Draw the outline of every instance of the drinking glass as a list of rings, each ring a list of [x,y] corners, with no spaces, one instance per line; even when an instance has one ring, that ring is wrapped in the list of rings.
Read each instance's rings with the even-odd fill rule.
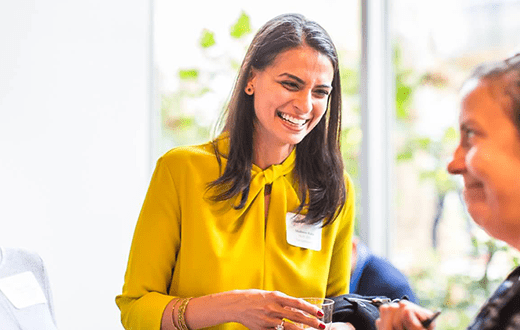
[[[324,315],[323,317],[319,318],[326,325],[326,329],[324,330],[329,330],[331,326],[332,320],[333,309],[334,305],[334,301],[331,299],[325,298],[321,298],[310,297],[306,298],[301,298],[304,300],[318,307],[323,311]],[[311,327],[301,324],[305,328],[311,328]]]

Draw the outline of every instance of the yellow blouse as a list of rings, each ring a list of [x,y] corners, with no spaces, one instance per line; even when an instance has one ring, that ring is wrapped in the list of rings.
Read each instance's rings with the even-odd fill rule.
[[[289,245],[286,238],[286,213],[295,210],[300,204],[292,171],[295,163],[295,151],[281,164],[271,166],[265,170],[253,165],[250,192],[244,209],[236,210],[230,206],[238,204],[237,200],[216,203],[208,200],[207,183],[219,178],[220,172],[212,144],[208,143],[198,146],[174,148],[158,160],[135,230],[129,257],[122,294],[115,298],[121,312],[122,323],[126,329],[160,329],[162,313],[167,304],[175,297],[194,297],[231,290],[250,289],[277,290],[296,297],[316,296],[320,297],[340,295],[349,292],[351,242],[354,222],[354,192],[350,178],[346,174],[347,201],[338,219],[332,224],[322,229],[321,251],[317,251]],[[272,184],[269,210],[266,222],[264,204],[264,188],[266,184]],[[218,139],[219,149],[227,156],[229,139],[224,135]],[[236,323],[228,323],[213,328],[224,329],[240,329],[244,327]],[[222,157],[222,170],[227,160]]]

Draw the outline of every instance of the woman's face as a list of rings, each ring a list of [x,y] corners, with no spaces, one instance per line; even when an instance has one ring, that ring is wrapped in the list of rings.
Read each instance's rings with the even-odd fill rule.
[[[475,81],[473,86],[463,99],[460,117],[461,140],[448,167],[449,173],[462,175],[464,182],[464,198],[468,211],[474,220],[478,224],[491,235],[508,243],[518,248],[520,241],[520,139],[517,129],[504,109],[507,99],[500,91],[496,82],[486,81]]]
[[[332,62],[328,57],[308,46],[303,46],[285,51],[277,55],[272,64],[262,70],[253,70],[249,83],[253,87],[254,99],[254,108],[256,117],[255,124],[255,143],[261,143],[272,148],[291,146],[300,142],[318,123],[322,118],[327,108],[328,99],[331,92],[334,73]]]

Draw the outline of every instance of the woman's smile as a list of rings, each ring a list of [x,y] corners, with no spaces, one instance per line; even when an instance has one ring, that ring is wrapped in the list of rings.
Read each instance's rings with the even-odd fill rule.
[[[477,201],[481,201],[485,200],[485,192],[483,183],[478,181],[472,181],[468,183],[467,180],[464,187],[464,196],[465,200],[473,202]]]
[[[298,118],[286,113],[280,111],[276,111],[276,115],[284,121],[296,127],[301,127],[306,124],[311,120],[309,119],[302,119]]]

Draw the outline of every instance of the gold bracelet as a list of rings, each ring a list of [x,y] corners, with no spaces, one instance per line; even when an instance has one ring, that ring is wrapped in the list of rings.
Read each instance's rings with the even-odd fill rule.
[[[188,326],[187,326],[185,318],[185,314],[186,308],[189,302],[192,298],[191,297],[189,298],[185,298],[181,303],[179,307],[178,314],[178,324],[181,330],[189,330]]]
[[[171,318],[174,330],[181,330],[176,326],[175,321],[175,309],[181,299],[176,299],[172,308],[172,313]]]

